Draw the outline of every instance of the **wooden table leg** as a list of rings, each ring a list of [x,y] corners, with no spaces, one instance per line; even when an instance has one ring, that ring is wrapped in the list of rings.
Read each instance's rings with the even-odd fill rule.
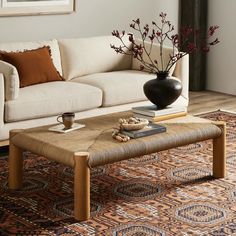
[[[9,151],[9,188],[14,190],[18,189],[22,187],[22,183],[23,167],[23,153],[22,149],[14,145],[12,141],[12,137],[18,133],[22,131],[23,130],[13,130],[11,131],[10,132]]]
[[[74,215],[76,220],[80,221],[84,221],[89,219],[90,217],[90,169],[88,165],[89,155],[88,153],[75,153],[74,156],[74,160],[75,164],[74,169]]]
[[[220,128],[221,128],[222,132],[221,136],[217,138],[213,139],[213,176],[216,178],[224,178],[226,174],[226,123],[224,122],[215,122],[216,125]]]

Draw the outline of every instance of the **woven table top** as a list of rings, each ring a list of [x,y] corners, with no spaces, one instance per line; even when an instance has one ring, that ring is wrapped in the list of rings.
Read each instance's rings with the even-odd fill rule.
[[[145,137],[131,140],[125,143],[121,143],[113,139],[111,135],[113,127],[117,124],[119,118],[127,118],[133,115],[131,112],[122,112],[80,120],[79,123],[85,124],[87,127],[67,133],[57,133],[49,131],[47,129],[53,125],[22,130],[14,135],[11,140],[15,145],[21,148],[46,157],[51,160],[57,161],[66,165],[73,167],[74,165],[74,157],[75,153],[89,153],[89,165],[93,167],[115,162],[155,152],[189,144],[209,139],[215,138],[221,135],[221,129],[210,121],[208,120],[196,117],[190,116],[183,117],[161,122],[165,126],[167,130],[166,132]]]

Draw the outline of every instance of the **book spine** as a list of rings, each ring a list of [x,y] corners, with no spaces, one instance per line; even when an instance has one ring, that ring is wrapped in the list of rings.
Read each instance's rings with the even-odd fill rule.
[[[152,117],[155,115],[154,112],[145,111],[139,110],[134,109],[132,108],[133,113],[135,113],[147,116]]]
[[[131,110],[135,113],[151,117],[162,116],[174,114],[182,112],[187,112],[187,108],[183,107],[180,108],[178,107],[174,108],[170,109],[172,110],[165,109],[157,111],[147,111],[139,110],[134,108]]]
[[[147,119],[149,121],[153,122],[153,117],[147,116],[142,114],[134,113],[133,114],[134,118],[135,117]]]
[[[134,138],[139,138],[152,135],[164,132],[166,131],[166,128],[164,127],[161,129],[157,129],[159,130],[155,129],[151,130],[147,132],[141,132],[134,135]]]
[[[162,121],[175,118],[182,117],[187,115],[187,112],[180,112],[178,113],[177,113],[166,115],[154,117],[152,120],[154,122]]]
[[[166,115],[153,117],[147,116],[140,114],[134,113],[134,115],[135,117],[144,118],[152,122],[156,122],[166,120],[175,118],[182,117],[187,115],[187,112],[180,112],[178,113],[177,113]]]
[[[164,126],[162,127],[157,129],[153,129],[148,131],[139,132],[134,134],[135,133],[131,133],[126,131],[122,131],[122,133],[132,138],[139,138],[152,135],[155,134],[166,132],[166,128]]]

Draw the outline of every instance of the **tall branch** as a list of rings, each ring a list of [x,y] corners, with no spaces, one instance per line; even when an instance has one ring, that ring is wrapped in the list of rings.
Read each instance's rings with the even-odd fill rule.
[[[146,49],[145,43],[141,29],[140,25],[138,24],[139,29],[138,30],[142,36],[142,40],[143,48],[150,61],[154,66],[156,68],[157,72],[161,72],[160,71],[151,58]]]

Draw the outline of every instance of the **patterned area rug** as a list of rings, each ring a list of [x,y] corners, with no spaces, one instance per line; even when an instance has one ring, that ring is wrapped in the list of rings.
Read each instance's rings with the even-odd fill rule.
[[[98,168],[92,170],[91,187],[92,216],[90,220],[80,223],[76,222],[72,217],[73,203],[73,178],[72,169],[56,163],[48,161],[44,158],[25,152],[25,175],[24,186],[21,191],[10,191],[7,186],[8,166],[6,157],[0,157],[0,235],[90,235],[138,236],[191,235],[236,235],[236,119],[236,114],[218,111],[208,113],[200,116],[215,120],[222,120],[227,121],[227,178],[214,180],[211,176],[212,172],[212,141],[207,141],[141,157]]]

